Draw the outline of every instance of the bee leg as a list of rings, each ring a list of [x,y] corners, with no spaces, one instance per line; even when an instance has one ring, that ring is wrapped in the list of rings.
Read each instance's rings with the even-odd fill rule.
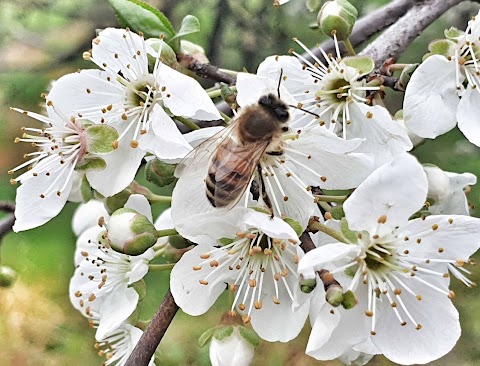
[[[260,164],[257,165],[258,174],[260,181],[260,188],[262,196],[262,198],[265,204],[270,212],[270,216],[272,220],[274,217],[274,212],[272,203],[268,194],[266,191],[263,175],[262,170]]]

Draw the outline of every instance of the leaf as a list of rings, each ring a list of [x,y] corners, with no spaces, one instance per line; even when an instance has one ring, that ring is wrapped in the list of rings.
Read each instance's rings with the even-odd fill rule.
[[[345,214],[342,206],[336,206],[335,208],[334,206],[330,212],[330,213],[334,219],[339,220],[343,217],[345,216]]]
[[[85,160],[85,164],[84,164],[80,166],[77,165],[76,170],[82,172],[82,171],[93,170],[100,171],[105,169],[106,167],[106,163],[103,159],[99,158],[94,158],[90,159],[86,158]]]
[[[88,202],[89,200],[93,198],[93,192],[91,187],[86,177],[86,175],[83,175],[81,182],[80,189],[80,194],[84,203]]]
[[[113,8],[120,24],[125,28],[129,28],[135,32],[142,32],[146,38],[158,38],[162,33],[167,41],[175,36],[175,31],[172,25],[168,19],[163,13],[149,5],[139,0],[107,0]]]
[[[303,233],[303,229],[301,225],[297,221],[292,218],[286,217],[288,218],[284,218],[284,221],[292,227],[298,236],[299,236]]]
[[[198,342],[199,347],[203,347],[210,339],[213,335],[214,331],[215,333],[216,328],[211,328],[207,330],[199,337]]]
[[[347,66],[352,67],[358,70],[359,74],[364,75],[368,74],[374,70],[375,64],[373,60],[370,56],[351,56],[353,57],[348,57],[344,58],[344,61]]]
[[[249,329],[244,326],[239,326],[238,329],[241,336],[249,343],[255,348],[259,346],[260,340],[259,336],[252,330]]]
[[[192,15],[188,15],[183,18],[180,30],[178,32],[175,36],[171,38],[171,40],[182,37],[189,34],[195,33],[200,31],[200,24],[199,19]]]

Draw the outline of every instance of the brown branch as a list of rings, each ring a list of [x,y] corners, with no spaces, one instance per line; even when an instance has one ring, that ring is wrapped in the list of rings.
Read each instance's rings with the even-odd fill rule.
[[[300,237],[301,242],[300,246],[303,250],[306,253],[311,250],[315,249],[316,247],[313,241],[310,236],[310,235],[308,231],[306,231],[302,233]]]
[[[133,351],[126,362],[125,366],[144,366],[148,365],[158,346],[179,308],[176,304],[172,295],[169,289],[158,309]]]
[[[360,54],[369,55],[375,60],[376,67],[379,68],[386,59],[391,58],[397,59],[417,36],[436,19],[452,7],[465,0],[424,0],[418,2],[402,17],[393,25],[385,31],[382,35],[363,50]]]
[[[203,78],[208,78],[218,82],[223,82],[232,85],[236,83],[236,77],[223,72],[219,70],[217,66],[209,64],[202,63],[198,61],[193,57],[189,55],[183,54],[178,54],[177,59],[180,64],[190,70],[194,72],[199,76]]]
[[[375,34],[383,30],[395,22],[407,12],[418,0],[395,0],[379,9],[368,14],[357,21],[349,38],[354,47],[358,46]],[[329,40],[319,45],[328,53],[333,53],[335,50],[333,40]],[[321,60],[323,60],[323,56],[318,48],[316,48],[311,50],[314,55]],[[311,62],[314,62],[313,58],[307,53],[304,53],[302,56]],[[341,45],[341,52],[345,52],[343,45]]]

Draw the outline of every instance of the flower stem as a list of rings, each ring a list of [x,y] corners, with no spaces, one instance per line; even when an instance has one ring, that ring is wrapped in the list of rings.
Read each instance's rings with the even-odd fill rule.
[[[158,195],[151,193],[153,194],[151,194],[145,197],[149,200],[150,203],[171,203],[172,201],[172,197],[170,196],[162,196]]]
[[[207,93],[209,97],[213,99],[214,98],[220,97],[221,95],[221,89],[217,89],[212,91],[211,91]]]
[[[232,118],[226,114],[220,111],[219,110],[220,115],[224,118],[224,124],[228,124],[231,120]]]
[[[350,41],[348,37],[347,39],[343,40],[344,46],[346,47],[347,51],[350,56],[355,56],[356,54],[356,53],[351,42]]]
[[[321,201],[326,202],[333,202],[342,203],[349,197],[345,195],[343,196],[323,195],[315,195],[315,198],[317,202]]]
[[[179,116],[175,116],[175,119],[182,123],[183,124],[188,127],[192,130],[197,130],[201,128],[192,121],[183,117]]]
[[[178,235],[178,233],[173,227],[172,229],[156,230],[156,234],[157,238],[161,237],[174,235]]]
[[[175,263],[169,263],[167,264],[149,264],[149,271],[167,271],[172,269],[175,265]]]
[[[342,234],[334,229],[315,220],[311,220],[309,223],[308,228],[310,231],[315,232],[320,231],[343,243],[347,243],[346,239],[342,236]]]

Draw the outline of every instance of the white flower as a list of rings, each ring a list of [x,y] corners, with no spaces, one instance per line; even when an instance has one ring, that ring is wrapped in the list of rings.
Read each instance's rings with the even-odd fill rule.
[[[425,165],[424,170],[427,176],[428,184],[428,192],[427,197],[433,200],[433,204],[429,205],[428,210],[433,214],[445,214],[468,215],[470,214],[467,200],[464,189],[471,185],[475,185],[477,180],[476,176],[470,173],[457,174],[457,173],[446,172],[435,166],[431,165]]]
[[[154,258],[154,250],[150,248],[140,255],[132,256],[117,252],[111,248],[105,246],[105,229],[97,225],[83,231],[77,241],[77,247],[75,255],[76,269],[70,283],[70,299],[76,309],[88,317],[92,308],[92,304],[96,304],[100,319],[96,335],[97,339],[101,339],[129,317],[136,308],[139,298],[137,291],[131,285],[141,280],[147,274],[149,261]],[[125,205],[142,213],[151,215],[146,209],[151,210],[145,197],[137,195],[132,195]]]
[[[106,210],[104,205],[102,201],[93,199],[88,202],[84,204],[79,205],[74,214],[72,220],[72,229],[74,233],[77,237],[81,235],[84,231],[92,227],[97,226],[99,218],[102,217],[107,221],[110,216]]]
[[[254,356],[254,348],[252,344],[245,340],[243,336],[240,333],[238,327],[233,327],[233,331],[231,335],[221,340],[214,337],[211,338],[211,341],[209,351],[210,360],[213,366],[247,366],[251,364]]]
[[[215,212],[193,216],[175,226],[182,236],[200,244],[183,255],[171,272],[171,290],[177,304],[189,315],[200,315],[206,312],[227,288],[234,293],[234,300],[230,312],[231,316],[235,316],[237,311],[243,314],[241,319],[246,323],[251,322],[254,329],[260,337],[269,341],[288,341],[296,337],[304,325],[308,312],[308,295],[299,292],[298,277],[296,269],[299,258],[303,253],[299,247],[299,239],[290,225],[276,217],[271,219],[269,215],[250,209],[238,207],[220,215]]]
[[[480,71],[478,53],[480,49],[478,41],[480,34],[480,18],[478,15],[469,21],[466,32],[459,33],[457,37],[446,42],[450,42],[450,47],[446,55],[435,54],[427,58],[415,71],[407,86],[404,103],[404,111],[405,123],[410,130],[421,137],[434,138],[451,130],[458,121],[458,126],[468,140],[475,145],[480,146],[480,124],[477,117],[480,112],[479,73]]]
[[[110,124],[118,130],[120,135],[116,144],[117,149],[108,156],[106,171],[117,178],[99,192],[106,197],[122,191],[133,179],[146,152],[151,152],[159,158],[168,162],[182,158],[192,149],[177,128],[170,115],[206,120],[222,119],[211,100],[199,84],[192,78],[182,74],[160,62],[160,49],[158,52],[142,37],[128,30],[106,28],[93,42],[92,53],[83,55],[104,70],[83,70],[77,73],[64,76],[54,83],[48,98],[65,111],[67,115],[82,116],[98,123]],[[149,64],[149,55],[154,61],[153,70]],[[156,45],[161,48],[162,42],[156,41]]]
[[[335,37],[335,43],[337,50],[337,57],[328,56],[322,51],[327,64],[323,63],[309,51],[307,47],[297,40],[298,44],[314,58],[315,64],[310,63],[296,52],[292,52],[299,60],[291,56],[276,56],[268,57],[258,68],[258,74],[274,80],[278,80],[281,68],[283,72],[283,83],[287,90],[299,101],[302,108],[318,115],[318,117],[306,114],[297,121],[297,125],[309,126],[320,124],[345,139],[362,138],[366,140],[354,151],[365,153],[373,153],[377,167],[388,161],[395,155],[410,150],[412,146],[405,127],[397,121],[393,120],[388,111],[381,105],[369,105],[368,93],[379,91],[379,86],[367,86],[365,76],[373,70],[373,61],[368,57],[354,57],[340,58],[337,41]]]
[[[451,301],[455,294],[449,290],[449,272],[467,285],[473,284],[463,273],[470,273],[462,267],[480,246],[480,220],[466,216],[446,215],[434,215],[409,221],[409,217],[424,205],[427,192],[427,180],[422,167],[413,157],[406,154],[376,170],[351,196],[344,204],[345,217],[358,240],[349,244],[331,242],[307,253],[299,264],[299,273],[311,274],[313,270],[328,269],[346,290],[353,290],[359,303],[352,310],[334,309],[320,301],[317,311],[318,322],[314,323],[306,353],[321,360],[339,357],[352,347],[356,351],[371,354],[381,353],[394,362],[401,364],[427,363],[444,355],[452,349],[460,335],[460,326],[457,312]],[[333,329],[331,336],[324,328]],[[313,298],[311,310],[316,302]]]
[[[325,189],[346,189],[358,186],[373,169],[373,162],[368,155],[355,152],[363,140],[355,139],[346,141],[339,138],[333,133],[319,126],[306,128],[296,126],[295,115],[305,113],[291,109],[291,113],[295,113],[293,121],[278,141],[273,141],[271,145],[261,157],[259,163],[262,173],[266,192],[272,203],[274,214],[280,217],[292,217],[305,227],[315,207],[311,187],[319,186]],[[189,159],[182,162],[176,172],[180,179],[177,183],[172,196],[172,215],[175,222],[199,213],[216,210],[207,199],[205,181],[215,148],[226,138],[231,131],[227,129],[213,138],[212,143]],[[274,81],[267,78],[240,72],[237,77],[238,104],[243,108],[256,104],[261,97],[270,93],[277,95],[278,79]],[[281,84],[280,96],[288,105],[298,105],[295,101]],[[239,204],[246,206],[250,197],[250,186]],[[281,154],[271,154],[272,151],[281,151]],[[260,178],[256,176],[257,183]]]
[[[53,118],[48,118],[42,115],[17,109],[11,109],[38,120],[45,125],[41,128],[23,128],[24,134],[21,138],[17,138],[15,142],[26,142],[38,147],[37,151],[25,155],[27,161],[8,172],[12,174],[28,166],[28,170],[11,180],[12,185],[20,181],[21,185],[17,190],[14,231],[17,232],[37,227],[44,224],[54,217],[61,211],[69,197],[72,188],[75,169],[85,171],[88,179],[93,172],[104,179],[89,183],[97,190],[106,185],[105,177],[103,170],[105,162],[103,158],[112,150],[111,143],[118,135],[113,128],[106,126],[94,126],[90,121],[78,119],[70,119],[65,116],[56,108],[52,107]]]

